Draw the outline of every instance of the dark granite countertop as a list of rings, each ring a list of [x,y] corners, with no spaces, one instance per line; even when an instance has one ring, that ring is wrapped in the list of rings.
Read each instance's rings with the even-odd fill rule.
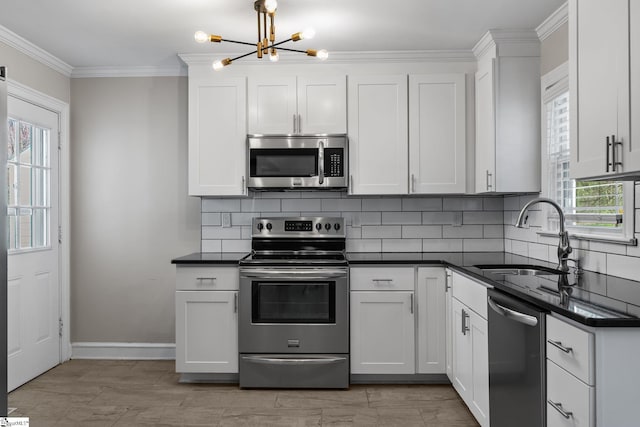
[[[233,266],[237,266],[239,261],[244,257],[248,255],[246,252],[239,253],[203,252],[196,252],[191,254],[170,260],[172,264],[183,265],[204,264],[202,265],[211,264],[225,264]]]
[[[640,327],[640,282],[587,271],[576,277],[573,273],[565,276],[555,276],[500,275],[478,269],[475,265],[486,264],[528,264],[556,268],[555,264],[504,252],[444,252],[440,253],[346,253],[350,266],[388,264],[411,265],[437,265],[449,267],[458,272],[483,281],[497,289],[586,325],[598,327]],[[217,264],[236,265],[247,253],[195,253],[172,260],[172,264]]]

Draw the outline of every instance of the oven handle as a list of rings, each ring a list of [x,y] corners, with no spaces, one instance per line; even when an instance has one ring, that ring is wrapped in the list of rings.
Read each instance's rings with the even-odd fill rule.
[[[299,279],[301,278],[318,280],[316,279],[338,278],[347,276],[346,270],[325,270],[327,269],[304,271],[305,270],[290,271],[259,269],[253,269],[251,270],[247,270],[241,271],[240,276],[246,278],[250,278],[267,279],[271,278],[286,279]]]
[[[310,358],[275,357],[253,356],[242,356],[242,359],[247,362],[259,364],[280,365],[317,365],[332,364],[344,362],[348,359],[344,357],[323,357],[321,356]]]
[[[321,140],[318,142],[318,146],[319,150],[318,152],[319,180],[319,184],[323,184],[324,180],[324,142],[325,141]]]

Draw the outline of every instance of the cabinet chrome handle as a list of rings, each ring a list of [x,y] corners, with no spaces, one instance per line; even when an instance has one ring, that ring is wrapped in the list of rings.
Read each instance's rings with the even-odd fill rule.
[[[353,194],[353,175],[350,175],[349,180],[350,193]]]
[[[568,412],[562,409],[562,404],[559,402],[554,402],[548,399],[548,403],[555,409],[566,419],[568,419],[572,417],[572,412]]]
[[[560,341],[547,340],[547,342],[555,347],[568,354],[569,353],[573,351],[574,350],[570,347],[564,347]]]
[[[622,166],[623,164],[624,163],[617,161],[618,146],[622,146],[622,141],[616,141],[615,136],[616,135],[612,135],[611,137],[612,151],[612,168],[613,172],[618,172],[618,166]]]
[[[204,281],[214,281],[218,279],[215,277],[197,277],[196,280],[201,282]]]
[[[393,279],[375,279],[375,278],[371,280],[376,284],[379,284],[380,282],[384,282],[392,285]]]
[[[414,295],[412,292],[410,295],[410,313],[413,314],[414,314]]]
[[[238,292],[234,293],[234,313],[237,313],[238,311]]]
[[[462,308],[461,315],[461,331],[463,335],[466,335],[466,332],[469,331],[469,328],[467,324],[466,325],[466,321],[469,317],[469,314],[463,309]]]
[[[318,179],[319,184],[323,184],[324,180],[324,140],[320,140],[318,143],[318,161],[319,177],[318,175],[319,181]]]
[[[449,284],[451,279],[452,279],[452,275],[450,274],[446,274],[445,281],[445,293],[449,291],[450,288],[451,290],[451,285]]]
[[[415,193],[415,175],[413,174],[411,174],[411,192],[414,193]]]
[[[244,194],[246,193],[245,176],[242,176],[241,181],[241,185],[243,195]]]
[[[486,186],[487,190],[490,190],[492,187],[491,181],[492,173],[489,172],[489,170],[486,170]]]
[[[297,116],[297,131],[298,133],[302,133],[301,126],[301,116],[299,113]]]
[[[605,139],[606,151],[606,172],[610,172],[610,168],[612,165],[611,163],[610,156],[612,144],[611,144],[609,136],[608,135]]]
[[[296,114],[293,114],[293,132],[294,134],[297,133],[297,125]]]

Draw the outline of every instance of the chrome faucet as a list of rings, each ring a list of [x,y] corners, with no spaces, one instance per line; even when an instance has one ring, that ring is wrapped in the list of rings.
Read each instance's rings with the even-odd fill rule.
[[[533,204],[542,203],[547,203],[553,206],[558,211],[559,217],[559,224],[560,228],[559,233],[559,238],[560,238],[557,251],[558,257],[558,270],[565,272],[569,272],[569,268],[567,264],[569,254],[573,251],[570,245],[569,236],[565,228],[565,216],[560,206],[553,200],[546,198],[537,198],[528,202],[521,210],[515,225],[519,228],[523,228],[526,222],[528,217],[525,213]]]

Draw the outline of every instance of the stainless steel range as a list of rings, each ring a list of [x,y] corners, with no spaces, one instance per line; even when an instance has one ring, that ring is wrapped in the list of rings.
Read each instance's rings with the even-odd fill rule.
[[[345,234],[343,218],[310,217],[289,218],[257,218],[253,219],[252,254],[240,261],[239,315],[239,387],[252,388],[349,388],[349,294],[347,262],[345,256]]]

